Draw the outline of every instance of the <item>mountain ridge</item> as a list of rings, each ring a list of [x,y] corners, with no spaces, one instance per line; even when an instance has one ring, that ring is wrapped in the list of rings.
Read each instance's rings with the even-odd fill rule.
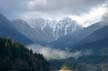
[[[11,21],[9,21],[6,17],[1,14],[0,15],[0,34],[1,36],[13,38],[14,40],[18,41],[23,44],[29,44],[33,43],[32,40],[31,40],[22,34],[17,31],[12,25]]]

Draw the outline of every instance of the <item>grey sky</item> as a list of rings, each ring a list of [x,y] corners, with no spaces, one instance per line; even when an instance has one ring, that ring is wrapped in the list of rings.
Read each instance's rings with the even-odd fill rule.
[[[9,17],[16,17],[18,15],[28,12],[36,12],[40,13],[53,14],[57,13],[72,14],[70,13],[75,14],[79,14],[87,11],[91,8],[103,3],[106,3],[104,2],[108,0],[0,0],[0,12]]]

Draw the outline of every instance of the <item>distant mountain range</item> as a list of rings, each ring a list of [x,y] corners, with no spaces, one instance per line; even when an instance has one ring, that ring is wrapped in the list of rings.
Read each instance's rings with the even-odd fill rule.
[[[12,38],[13,39],[20,42],[20,43],[28,45],[29,44],[33,43],[32,40],[27,37],[16,30],[11,21],[9,21],[6,17],[1,14],[0,15],[0,36]]]
[[[38,39],[38,40],[43,41],[48,43],[56,40],[60,38],[61,37],[71,34],[75,33],[75,31],[77,31],[82,27],[78,25],[78,23],[68,17],[69,18],[65,18],[63,19],[58,21],[54,20],[45,19],[41,18],[32,19],[26,22],[22,20],[17,20],[13,21],[13,23],[17,23],[18,24],[14,24],[14,25],[18,31],[19,31],[24,34],[26,34],[26,36],[29,36],[31,40],[32,39],[34,41]],[[17,27],[19,23],[20,29],[18,28]]]
[[[53,42],[52,42],[49,44],[51,47],[56,47],[56,48],[65,48],[68,49],[69,48],[70,49],[71,46],[73,49],[74,45],[78,44],[78,45],[83,42],[81,40],[87,39],[88,37],[93,37],[94,35],[91,34],[96,32],[97,30],[101,30],[102,28],[105,28],[107,25],[104,25],[105,24],[104,22],[99,22],[92,25],[86,28],[82,28],[82,29],[80,29],[80,31],[77,31],[74,34],[70,34],[59,38],[59,39]],[[95,35],[95,37],[94,38],[91,38],[88,40],[84,42],[87,42],[91,40],[97,40],[100,39],[102,37],[101,34],[100,37],[98,37],[99,35],[97,34],[97,36]],[[101,31],[104,33],[104,31],[106,32],[106,30]],[[100,32],[100,31],[99,32]],[[92,35],[92,36],[91,35]],[[105,35],[104,36],[105,36]],[[96,38],[95,37],[96,37]],[[103,37],[104,38],[104,37]],[[62,44],[63,43],[63,44]]]
[[[95,31],[102,28],[107,25],[103,25],[104,21],[103,23],[102,21],[92,25],[86,28],[81,27],[77,22],[68,17],[66,18],[64,18],[58,21],[56,20],[45,19],[41,18],[31,19],[27,21],[21,20],[22,19],[17,19],[13,21],[10,21],[5,17],[1,14],[0,15],[0,26],[1,24],[0,28],[1,30],[0,34],[4,36],[7,36],[15,39],[16,40],[20,41],[21,43],[28,44],[42,44],[50,46],[56,48],[64,48],[62,49],[68,48],[73,46],[77,43],[78,43],[82,40],[83,40],[88,37],[88,36],[94,32],[95,34]],[[93,37],[89,39],[98,40],[98,39],[94,38],[100,35],[97,35],[93,38]],[[99,36],[98,38],[100,38]]]
[[[85,66],[88,65],[94,67],[94,65],[95,65],[101,69],[101,64],[106,64],[107,66],[108,61],[105,59],[108,59],[108,20],[107,22],[108,18],[107,16],[104,17],[102,21],[95,23],[92,25],[88,27],[84,28],[80,26],[77,22],[73,20],[68,17],[58,21],[42,19],[42,18],[30,20],[31,21],[26,21],[19,19],[13,20],[15,21],[10,21],[5,17],[1,14],[0,15],[0,36],[7,37],[11,38],[25,45],[36,44],[48,46],[54,48],[67,50],[70,52],[74,52],[79,51],[81,52],[81,56],[80,57],[76,59],[72,57],[64,60],[51,62],[52,64],[55,63],[59,63],[61,64],[56,66],[58,69],[63,64],[62,68],[64,68],[67,66],[72,69],[74,70],[79,69],[83,71],[87,71],[88,67]],[[100,71],[98,70],[90,70],[93,71]],[[81,68],[84,67],[84,69]],[[74,63],[75,62],[77,63]],[[53,68],[53,65],[52,66]]]
[[[39,19],[35,19],[31,20],[33,22],[27,22],[23,20],[19,19],[17,19],[13,21],[9,21],[6,17],[1,14],[0,15],[0,25],[1,25],[0,27],[1,35],[10,37],[15,39],[21,42],[21,43],[30,44],[28,43],[33,44],[33,43],[38,44],[44,44],[49,43],[53,41],[57,40],[62,37],[68,35],[76,33],[76,31],[80,31],[78,30],[82,29],[82,27],[78,25],[78,23],[68,17],[69,18],[65,18],[61,20],[57,21],[48,20],[40,18]]]

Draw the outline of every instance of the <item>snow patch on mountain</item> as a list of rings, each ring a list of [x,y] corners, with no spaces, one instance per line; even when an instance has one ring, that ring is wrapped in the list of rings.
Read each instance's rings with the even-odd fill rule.
[[[67,18],[64,18],[60,20],[54,20],[50,19],[38,18],[32,19],[32,18],[28,20],[27,21],[27,22],[30,26],[36,30],[44,32],[44,34],[48,35],[46,36],[50,36],[55,40],[56,40],[60,37],[65,36],[69,34],[72,34],[73,33],[80,28],[82,27],[76,22],[76,21],[71,19],[70,17],[65,17]]]

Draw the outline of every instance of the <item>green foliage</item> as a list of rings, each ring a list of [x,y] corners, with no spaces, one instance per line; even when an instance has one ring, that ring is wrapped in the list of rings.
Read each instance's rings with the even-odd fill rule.
[[[3,70],[8,71],[8,70],[12,71],[10,70],[15,71],[49,71],[49,65],[47,61],[45,60],[41,54],[37,54],[35,53],[33,54],[32,50],[29,50],[22,45],[21,45],[18,43],[9,39],[5,38],[0,38],[0,71],[2,70],[3,71]]]

